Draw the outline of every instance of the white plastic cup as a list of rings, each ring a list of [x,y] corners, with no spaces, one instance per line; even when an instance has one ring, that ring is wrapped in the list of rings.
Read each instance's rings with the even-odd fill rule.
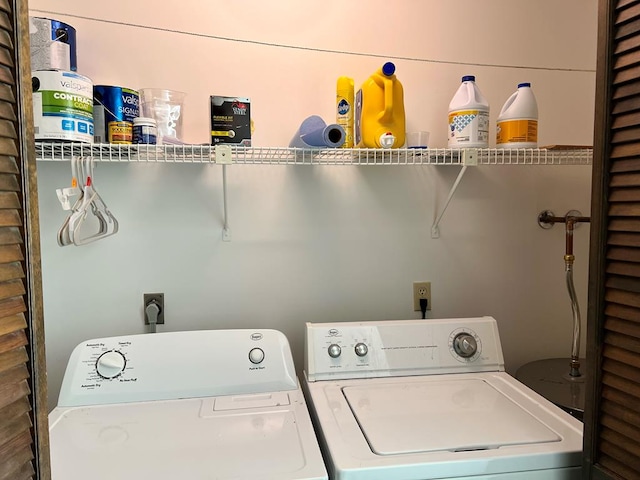
[[[161,137],[163,143],[182,143],[182,124],[185,93],[178,91],[166,89],[150,88],[139,89],[141,112],[141,116],[155,119],[157,124],[158,137]]]
[[[407,148],[428,148],[428,144],[429,140],[430,132],[426,131],[419,131],[415,132],[407,132]]]

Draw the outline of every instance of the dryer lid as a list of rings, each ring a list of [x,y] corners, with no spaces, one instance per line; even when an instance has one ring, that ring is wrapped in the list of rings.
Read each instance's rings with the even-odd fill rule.
[[[149,478],[164,480],[207,478],[243,480],[267,479],[276,478],[290,480],[327,478],[319,449],[312,435],[311,426],[305,411],[298,409],[287,399],[287,404],[231,410],[226,403],[221,410],[215,398],[205,398],[57,409],[52,412],[50,429],[52,474],[54,480],[77,480],[90,478],[96,480],[125,479],[129,480]],[[284,403],[282,396],[275,396],[274,400]],[[258,395],[258,400],[265,401],[264,395]]]
[[[475,379],[379,384],[372,386],[348,386],[343,388],[343,393],[372,451],[379,455],[388,455],[440,451],[490,450],[504,446],[534,444],[560,441],[561,437],[524,409],[484,380]]]

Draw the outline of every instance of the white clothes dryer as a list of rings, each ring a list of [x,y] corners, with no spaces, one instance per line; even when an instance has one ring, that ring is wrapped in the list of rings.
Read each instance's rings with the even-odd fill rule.
[[[472,318],[329,323],[307,323],[306,331],[304,388],[325,456],[329,477],[334,480],[424,480],[428,479],[489,480],[577,480],[581,479],[582,424],[577,420],[506,373],[496,320],[491,317]]]
[[[65,373],[57,407],[49,414],[52,480],[130,480],[137,479],[172,480],[251,479],[320,480],[328,478],[302,392],[296,376],[289,344],[282,332],[267,329],[247,330],[237,329],[147,334],[95,339],[81,343],[73,350]]]

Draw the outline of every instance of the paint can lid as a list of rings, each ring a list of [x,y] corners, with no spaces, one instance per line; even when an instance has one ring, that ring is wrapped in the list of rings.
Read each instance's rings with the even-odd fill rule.
[[[134,118],[133,123],[135,125],[152,126],[156,126],[157,124],[156,120],[152,118],[146,117],[138,117]]]

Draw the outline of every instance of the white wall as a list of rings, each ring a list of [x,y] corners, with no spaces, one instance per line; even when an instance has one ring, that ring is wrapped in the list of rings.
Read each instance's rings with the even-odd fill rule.
[[[231,166],[228,171],[232,242],[221,242],[222,216],[221,167],[213,165],[98,164],[95,178],[99,191],[121,224],[118,235],[84,247],[58,247],[55,234],[65,218],[54,190],[69,183],[69,163],[38,162],[46,339],[51,408],[55,405],[66,362],[73,346],[87,338],[143,332],[142,293],[165,292],[167,331],[217,328],[268,327],[282,330],[291,340],[297,366],[302,366],[304,322],[417,318],[412,309],[412,281],[432,281],[433,307],[429,317],[493,315],[498,321],[509,372],[534,359],[570,355],[572,316],[564,279],[564,228],[560,225],[548,231],[537,226],[537,214],[547,208],[562,216],[571,208],[590,214],[590,166],[488,166],[469,169],[441,223],[441,239],[431,239],[430,227],[458,172],[458,167]],[[393,61],[404,87],[408,130],[431,130],[431,147],[446,147],[446,108],[463,74],[473,74],[491,105],[491,121],[520,81],[532,81],[540,109],[539,144],[592,144],[595,79],[596,0],[457,2],[412,0],[353,2],[336,1],[243,1],[229,2],[185,0],[166,8],[151,0],[98,2],[71,0],[30,0],[31,14],[67,21],[78,31],[78,71],[100,84],[185,90],[185,139],[192,143],[209,143],[208,99],[211,94],[251,96],[255,146],[286,146],[303,119],[314,113],[333,121],[336,78],[351,75],[358,85],[387,59]],[[576,230],[576,287],[585,320],[589,225]]]

